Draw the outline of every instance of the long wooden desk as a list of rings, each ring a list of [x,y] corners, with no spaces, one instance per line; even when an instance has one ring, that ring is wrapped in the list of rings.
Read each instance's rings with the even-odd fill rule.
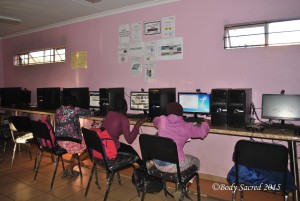
[[[259,138],[263,139],[276,140],[287,141],[288,145],[290,160],[290,169],[295,179],[295,183],[297,187],[293,195],[293,201],[300,201],[299,198],[300,197],[299,192],[299,179],[298,166],[297,159],[298,161],[297,152],[297,148],[296,143],[300,141],[300,135],[295,135],[293,131],[272,130],[268,129],[264,130],[264,132],[254,132],[248,131],[244,129],[238,128],[221,128],[213,127],[210,131],[211,134],[222,135],[234,136],[245,137]],[[48,111],[27,110],[19,109],[4,108],[0,108],[0,110],[4,110],[8,112],[14,112],[14,115],[18,115],[21,113],[26,113],[40,115],[49,115],[53,124],[54,124],[55,113]],[[85,117],[85,119],[92,121],[103,121],[105,117]],[[153,127],[153,124],[150,122],[146,122],[142,126]],[[130,124],[135,124],[137,120],[135,119],[130,119]]]

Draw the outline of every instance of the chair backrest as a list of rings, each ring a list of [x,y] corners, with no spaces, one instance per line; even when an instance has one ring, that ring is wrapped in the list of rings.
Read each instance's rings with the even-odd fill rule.
[[[14,127],[17,130],[15,131],[24,132],[31,132],[31,119],[29,117],[25,116],[10,116],[8,120],[9,120],[9,123],[12,123]]]
[[[284,146],[280,144],[253,141],[245,140],[241,140],[236,143],[235,148],[234,157],[236,169],[236,177],[238,182],[238,165],[242,165],[253,168],[263,169],[265,170],[281,172],[283,176],[282,185],[283,183],[283,191],[285,191],[287,179],[288,161],[288,149]]]
[[[250,167],[263,169],[275,171],[283,172],[287,170],[288,162],[288,151],[286,147],[280,144],[252,141],[245,140],[241,140],[236,143],[235,149],[234,156],[236,163]]]
[[[176,164],[178,177],[180,178],[180,172],[178,155],[177,150],[177,146],[174,140],[170,138],[162,137],[154,135],[145,134],[141,134],[139,138],[140,147],[141,151],[142,157],[144,161],[156,159],[167,162],[171,163]]]
[[[95,159],[93,152],[93,150],[99,152],[103,156],[103,160],[105,164],[106,168],[108,168],[108,160],[105,152],[104,149],[103,145],[100,138],[99,137],[96,131],[88,129],[83,127],[82,130],[83,135],[88,152],[92,161],[96,160]]]
[[[31,121],[32,132],[34,137],[36,138],[36,143],[37,143],[39,148],[43,147],[45,145],[43,145],[41,140],[43,140],[47,141],[51,143],[51,147],[48,147],[49,149],[54,148],[55,141],[54,143],[51,137],[50,132],[46,124],[42,122],[38,121]]]

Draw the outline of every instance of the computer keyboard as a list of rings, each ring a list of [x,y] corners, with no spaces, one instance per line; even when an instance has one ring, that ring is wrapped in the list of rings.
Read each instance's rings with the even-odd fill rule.
[[[147,114],[141,113],[128,113],[125,115],[129,118],[136,119],[146,118],[149,116]]]
[[[189,122],[198,123],[202,123],[205,119],[204,118],[200,118],[196,117],[198,118],[192,117],[183,117],[184,121]]]
[[[263,126],[266,129],[273,129],[288,130],[294,130],[300,127],[293,124],[286,124],[276,123],[268,124],[264,123],[259,125]]]

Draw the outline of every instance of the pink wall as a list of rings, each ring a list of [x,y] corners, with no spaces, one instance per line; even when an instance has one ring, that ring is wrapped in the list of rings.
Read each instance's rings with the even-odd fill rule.
[[[197,88],[209,93],[212,88],[223,88],[227,87],[238,88],[248,87],[253,89],[253,101],[256,107],[261,108],[261,93],[278,93],[283,89],[288,93],[300,93],[299,82],[300,46],[275,47],[231,50],[224,50],[223,39],[224,25],[238,23],[266,20],[292,18],[299,17],[300,9],[300,0],[267,0],[263,1],[259,0],[248,1],[232,0],[222,1],[212,0],[208,1],[198,0],[182,0],[177,2],[105,17],[30,34],[3,40],[4,86],[22,86],[34,91],[38,87],[47,87],[56,86],[65,87],[88,86],[92,90],[96,90],[101,87],[116,87],[123,86],[127,94],[132,90],[147,89],[153,87],[176,87],[177,91],[193,91]],[[117,60],[118,32],[118,26],[122,24],[159,20],[168,16],[176,16],[176,37],[183,37],[184,43],[184,60],[156,61],[155,81],[146,83],[143,76],[131,76],[129,64],[119,64]],[[201,160],[201,172],[225,177],[232,164],[231,159],[233,147],[238,138],[216,135],[210,135],[206,140],[202,141],[197,140],[187,145],[186,150],[191,153],[195,153]],[[17,68],[12,66],[13,55],[20,52],[58,46],[63,45],[67,48],[67,63],[42,65]],[[88,69],[72,70],[70,59],[71,52],[88,50]],[[143,37],[144,41],[160,39],[161,35]],[[32,99],[35,100],[35,92]],[[156,132],[150,128],[150,132]]]

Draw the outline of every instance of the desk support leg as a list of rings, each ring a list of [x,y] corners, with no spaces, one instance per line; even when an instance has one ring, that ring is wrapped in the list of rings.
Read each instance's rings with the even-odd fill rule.
[[[296,186],[296,190],[293,193],[293,201],[299,201],[299,178],[298,167],[297,150],[296,142],[292,141],[289,141],[288,144],[289,148],[290,162],[290,167],[292,174],[293,174]]]

